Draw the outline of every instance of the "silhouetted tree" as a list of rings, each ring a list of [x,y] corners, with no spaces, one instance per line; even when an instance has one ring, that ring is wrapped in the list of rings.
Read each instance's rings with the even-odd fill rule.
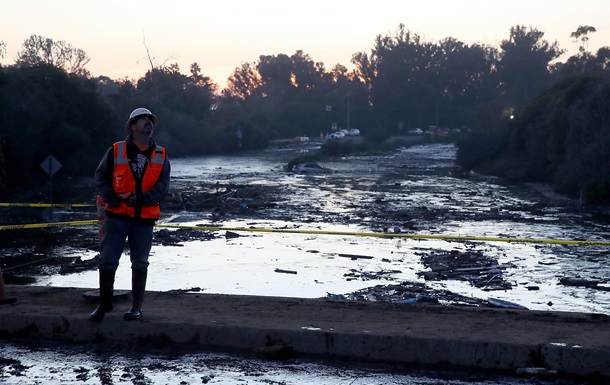
[[[608,53],[610,49],[607,47],[603,47],[598,50],[597,55],[590,54],[588,47],[589,34],[596,32],[596,28],[589,26],[579,26],[577,30],[571,33],[570,37],[574,38],[576,43],[580,40],[579,53],[568,58],[565,63],[558,63],[553,66],[553,73],[557,79],[588,73],[596,73],[603,76],[608,67]]]
[[[591,26],[579,26],[576,31],[573,32],[569,35],[577,41],[580,40],[582,44],[579,48],[580,52],[588,56],[589,51],[588,49],[589,33],[596,33],[596,28]]]
[[[90,60],[84,50],[74,47],[62,40],[57,41],[38,35],[32,35],[22,44],[22,49],[18,54],[16,65],[23,67],[33,66],[39,64],[48,64],[64,70],[69,73],[87,77],[89,73],[84,67]]]
[[[263,82],[261,77],[256,68],[256,65],[252,63],[242,63],[242,65],[234,70],[228,79],[226,88],[222,92],[224,98],[228,101],[236,101],[243,102],[247,100],[250,96],[255,94],[259,89]]]
[[[5,140],[4,151],[7,175],[7,185],[12,191],[25,187],[41,187],[41,176],[44,172],[37,166],[51,153],[64,165],[59,176],[91,175],[102,153],[113,140],[113,130],[118,124],[116,117],[95,90],[94,84],[85,78],[67,75],[63,70],[49,64],[38,64],[33,66],[23,67],[12,66],[4,69],[0,90],[0,128]]]
[[[542,88],[548,86],[551,81],[549,69],[549,64],[564,52],[559,48],[557,42],[549,43],[543,39],[544,33],[534,28],[518,25],[511,28],[509,39],[503,40],[500,46],[500,59],[498,63],[498,72],[500,83],[500,90],[507,103],[514,108],[519,108],[524,106],[535,97]]]

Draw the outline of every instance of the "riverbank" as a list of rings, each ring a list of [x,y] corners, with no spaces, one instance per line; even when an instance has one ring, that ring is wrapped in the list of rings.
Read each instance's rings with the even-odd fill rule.
[[[101,324],[94,324],[87,320],[89,312],[96,306],[83,297],[91,289],[6,285],[7,296],[17,299],[14,303],[0,305],[0,336],[4,339],[66,343],[119,345],[145,348],[149,346],[168,348],[175,347],[217,351],[257,353],[269,358],[283,358],[296,356],[441,368],[468,368],[517,374],[532,371],[598,379],[610,378],[610,317],[599,314],[552,312],[432,305],[367,302],[170,292],[147,292],[143,319],[135,322],[123,321],[122,314],[129,306],[129,302],[115,302],[115,311],[109,313]]]

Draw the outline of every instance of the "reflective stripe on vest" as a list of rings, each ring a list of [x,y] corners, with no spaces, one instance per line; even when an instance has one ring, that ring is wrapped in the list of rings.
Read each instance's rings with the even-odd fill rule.
[[[123,141],[115,143],[115,156],[114,160],[115,168],[117,164],[128,164],[128,159],[126,149],[126,145],[127,145],[125,141]]]

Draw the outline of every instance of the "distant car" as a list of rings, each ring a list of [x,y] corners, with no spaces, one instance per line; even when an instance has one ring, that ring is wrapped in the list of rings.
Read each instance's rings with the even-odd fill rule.
[[[360,130],[358,129],[351,129],[349,130],[347,135],[352,136],[359,136],[360,134]]]
[[[423,134],[423,130],[420,128],[413,128],[408,131],[409,134],[414,135],[421,135]]]

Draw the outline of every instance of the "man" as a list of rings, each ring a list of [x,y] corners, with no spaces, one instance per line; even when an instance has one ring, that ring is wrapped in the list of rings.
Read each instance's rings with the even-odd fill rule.
[[[125,320],[136,320],[142,317],[142,308],[149,264],[148,259],[153,237],[153,227],[160,214],[159,202],[168,193],[171,167],[164,148],[156,144],[151,136],[158,123],[157,117],[145,108],[137,108],[130,115],[125,127],[129,134],[125,140],[115,143],[105,154],[95,172],[94,181],[96,191],[105,205],[105,219],[100,244],[99,277],[100,304],[91,314],[89,319],[94,322],[101,322],[105,314],[113,309],[113,289],[116,271],[127,239],[129,245],[132,274],[132,291],[133,303],[131,309],[124,314]]]

